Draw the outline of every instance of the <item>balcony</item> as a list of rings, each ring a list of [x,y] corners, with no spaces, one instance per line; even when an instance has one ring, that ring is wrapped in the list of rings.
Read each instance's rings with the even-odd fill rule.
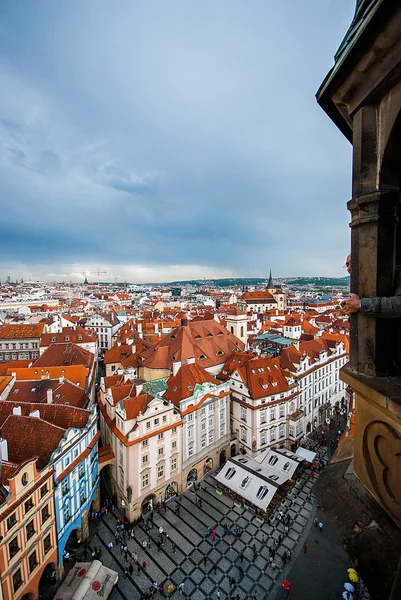
[[[297,410],[289,416],[290,423],[291,422],[295,423],[304,417],[305,413],[306,412],[302,409],[299,409]]]

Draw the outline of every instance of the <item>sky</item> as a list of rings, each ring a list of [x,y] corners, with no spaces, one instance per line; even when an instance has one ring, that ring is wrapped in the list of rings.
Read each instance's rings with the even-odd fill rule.
[[[273,276],[344,276],[343,266],[350,244],[349,214],[345,205],[351,196],[351,146],[316,103],[315,93],[333,63],[334,55],[352,19],[356,0],[240,0],[84,0],[0,0],[0,277],[82,281],[85,274],[96,281],[96,270],[108,271],[100,279],[137,282],[224,277],[264,277],[272,268]]]

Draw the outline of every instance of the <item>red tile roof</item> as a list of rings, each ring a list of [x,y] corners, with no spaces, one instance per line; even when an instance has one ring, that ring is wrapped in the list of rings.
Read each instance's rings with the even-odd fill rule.
[[[17,339],[36,338],[40,338],[42,334],[44,328],[44,324],[16,324],[0,325],[0,339]]]
[[[70,342],[64,342],[62,343],[54,343],[49,346],[37,360],[33,363],[32,367],[45,367],[68,366],[74,366],[81,365],[87,367],[90,371],[95,359],[94,354]]]
[[[87,404],[87,398],[84,389],[66,380],[60,383],[60,379],[42,379],[44,380],[23,381],[17,380],[14,385],[7,399],[18,402],[41,403],[47,403],[47,394],[48,390],[52,390],[52,403],[57,404],[65,404],[82,408]]]
[[[95,342],[97,340],[97,336],[95,332],[86,330],[82,327],[78,326],[74,329],[73,327],[63,327],[61,332],[57,333],[47,333],[43,334],[40,342],[41,347],[47,347],[54,343],[72,342],[76,344],[91,343]]]
[[[204,369],[199,365],[195,363],[182,365],[177,374],[168,378],[167,384],[168,388],[162,397],[179,407],[179,401],[190,397],[193,395],[196,384],[201,384],[207,382],[219,385],[220,382],[213,377]]]
[[[171,369],[173,362],[178,361],[184,363],[190,358],[194,358],[204,369],[223,363],[235,349],[244,349],[244,344],[223,326],[214,320],[203,320],[201,321],[191,321],[186,325],[182,325],[164,337],[152,347],[141,354],[142,364],[151,369]]]

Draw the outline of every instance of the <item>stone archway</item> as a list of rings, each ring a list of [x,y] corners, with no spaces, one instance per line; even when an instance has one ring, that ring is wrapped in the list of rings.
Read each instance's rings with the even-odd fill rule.
[[[232,457],[236,456],[237,452],[236,448],[236,444],[232,444],[231,446],[230,453],[231,457]]]
[[[55,562],[51,561],[44,566],[39,580],[38,589],[39,593],[39,597],[49,597],[49,592],[53,590],[54,586],[58,586],[57,573],[57,566]]]
[[[203,466],[203,472],[205,476],[209,471],[211,471],[213,468],[213,459],[209,457],[205,460],[205,462]]]
[[[146,514],[154,509],[156,504],[156,495],[154,494],[149,494],[142,502],[141,508],[142,514]]]
[[[197,469],[193,468],[195,469],[190,470],[187,477],[187,487],[190,487],[193,483],[197,481],[198,477],[198,474]]]
[[[306,429],[306,433],[309,434],[311,431],[311,423],[312,422],[308,421]]]
[[[166,487],[165,494],[165,500],[167,500],[177,495],[178,491],[178,483],[176,482],[172,482]]]
[[[219,461],[221,467],[222,466],[226,463],[227,458],[226,457],[226,451],[224,450],[223,449],[220,453],[220,457]]]
[[[37,596],[32,592],[27,592],[29,593],[25,593],[21,598],[21,600],[36,600]]]

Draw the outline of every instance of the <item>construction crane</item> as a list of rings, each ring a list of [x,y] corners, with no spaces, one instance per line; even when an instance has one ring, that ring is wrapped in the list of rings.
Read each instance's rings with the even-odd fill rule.
[[[100,289],[100,274],[105,274],[108,272],[106,271],[100,271],[98,267],[97,273],[98,279],[98,292]]]

